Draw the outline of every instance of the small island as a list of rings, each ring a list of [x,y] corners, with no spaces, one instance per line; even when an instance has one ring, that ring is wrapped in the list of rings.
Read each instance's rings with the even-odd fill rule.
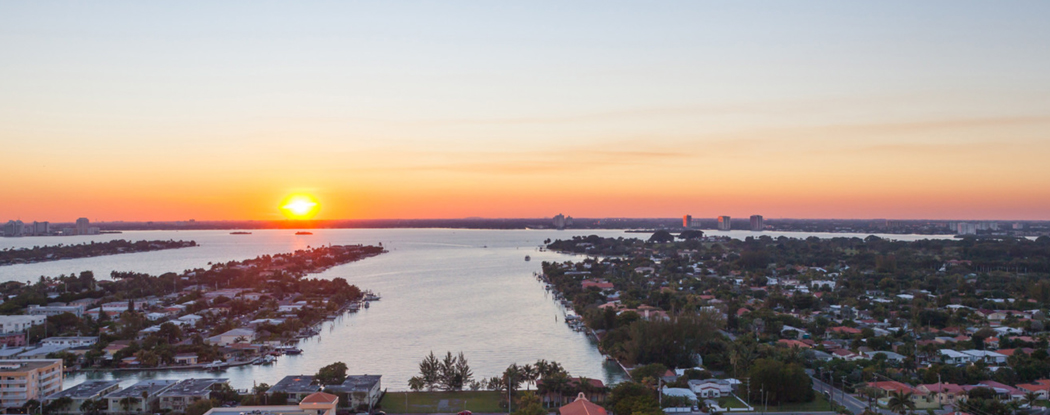
[[[58,244],[60,245],[14,249],[5,249],[0,252],[0,266],[61,260],[122,254],[194,247],[198,244],[194,241],[176,241],[172,240],[164,241],[159,240],[151,241],[145,240],[134,242],[119,239],[105,242],[91,242],[82,244],[70,245]]]

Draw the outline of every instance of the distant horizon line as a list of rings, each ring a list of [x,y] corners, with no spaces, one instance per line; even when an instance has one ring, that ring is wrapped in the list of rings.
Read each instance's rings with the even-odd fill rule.
[[[145,220],[98,220],[87,218],[93,223],[174,223],[183,222],[204,223],[227,222],[260,222],[283,223],[308,222],[334,222],[403,221],[468,221],[491,220],[546,221],[552,220],[554,216],[544,217],[473,217],[441,218],[379,218],[339,219],[207,219],[203,220],[191,219]],[[764,220],[819,221],[878,221],[882,220],[903,221],[964,222],[1050,222],[1050,219],[973,219],[915,218],[890,218],[886,217],[864,218],[816,218],[794,217],[771,217],[760,215]],[[572,217],[575,220],[682,220],[683,217]],[[717,220],[720,216],[694,216],[693,219],[700,219]],[[75,223],[75,219],[70,221],[50,221],[32,220],[28,222]],[[733,220],[749,220],[750,216],[743,216],[721,215],[728,216]],[[4,222],[17,220],[27,222],[21,218],[4,220]]]

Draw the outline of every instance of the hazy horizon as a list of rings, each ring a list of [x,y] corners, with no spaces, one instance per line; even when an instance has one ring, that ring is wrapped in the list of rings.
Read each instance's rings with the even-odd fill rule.
[[[852,3],[825,1],[737,3],[530,2],[522,3],[428,2],[392,3],[336,2],[13,2],[0,3],[0,135],[6,151],[0,169],[5,181],[0,219],[141,221],[282,219],[281,202],[293,194],[309,194],[320,204],[315,219],[546,217],[562,212],[577,217],[707,217],[745,211],[775,217],[976,220],[1050,220],[1050,135],[1050,24],[1050,3],[957,1]]]

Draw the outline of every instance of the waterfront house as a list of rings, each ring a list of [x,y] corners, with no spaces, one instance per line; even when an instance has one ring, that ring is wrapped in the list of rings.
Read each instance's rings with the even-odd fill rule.
[[[255,334],[254,329],[248,328],[236,328],[238,329],[233,329],[221,334],[207,338],[206,341],[211,344],[216,344],[222,346],[227,346],[231,344],[243,342],[249,342],[254,338]]]
[[[182,354],[176,354],[174,357],[174,363],[177,365],[194,365],[198,364],[198,355],[195,353],[184,353]]]
[[[108,401],[109,407],[108,413],[144,413],[148,412],[154,403],[158,401],[158,394],[178,383],[178,380],[143,380],[127,388],[110,393],[104,397]]]

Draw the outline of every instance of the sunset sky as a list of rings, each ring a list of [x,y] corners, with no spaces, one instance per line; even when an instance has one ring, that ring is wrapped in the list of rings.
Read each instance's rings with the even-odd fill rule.
[[[0,190],[0,220],[165,220],[280,219],[282,202],[297,192],[312,195],[320,205],[317,219],[391,218],[540,217],[563,213],[577,217],[712,217],[716,215],[825,218],[1050,219],[1050,1],[715,2],[528,1],[524,2],[10,2],[0,2]]]

